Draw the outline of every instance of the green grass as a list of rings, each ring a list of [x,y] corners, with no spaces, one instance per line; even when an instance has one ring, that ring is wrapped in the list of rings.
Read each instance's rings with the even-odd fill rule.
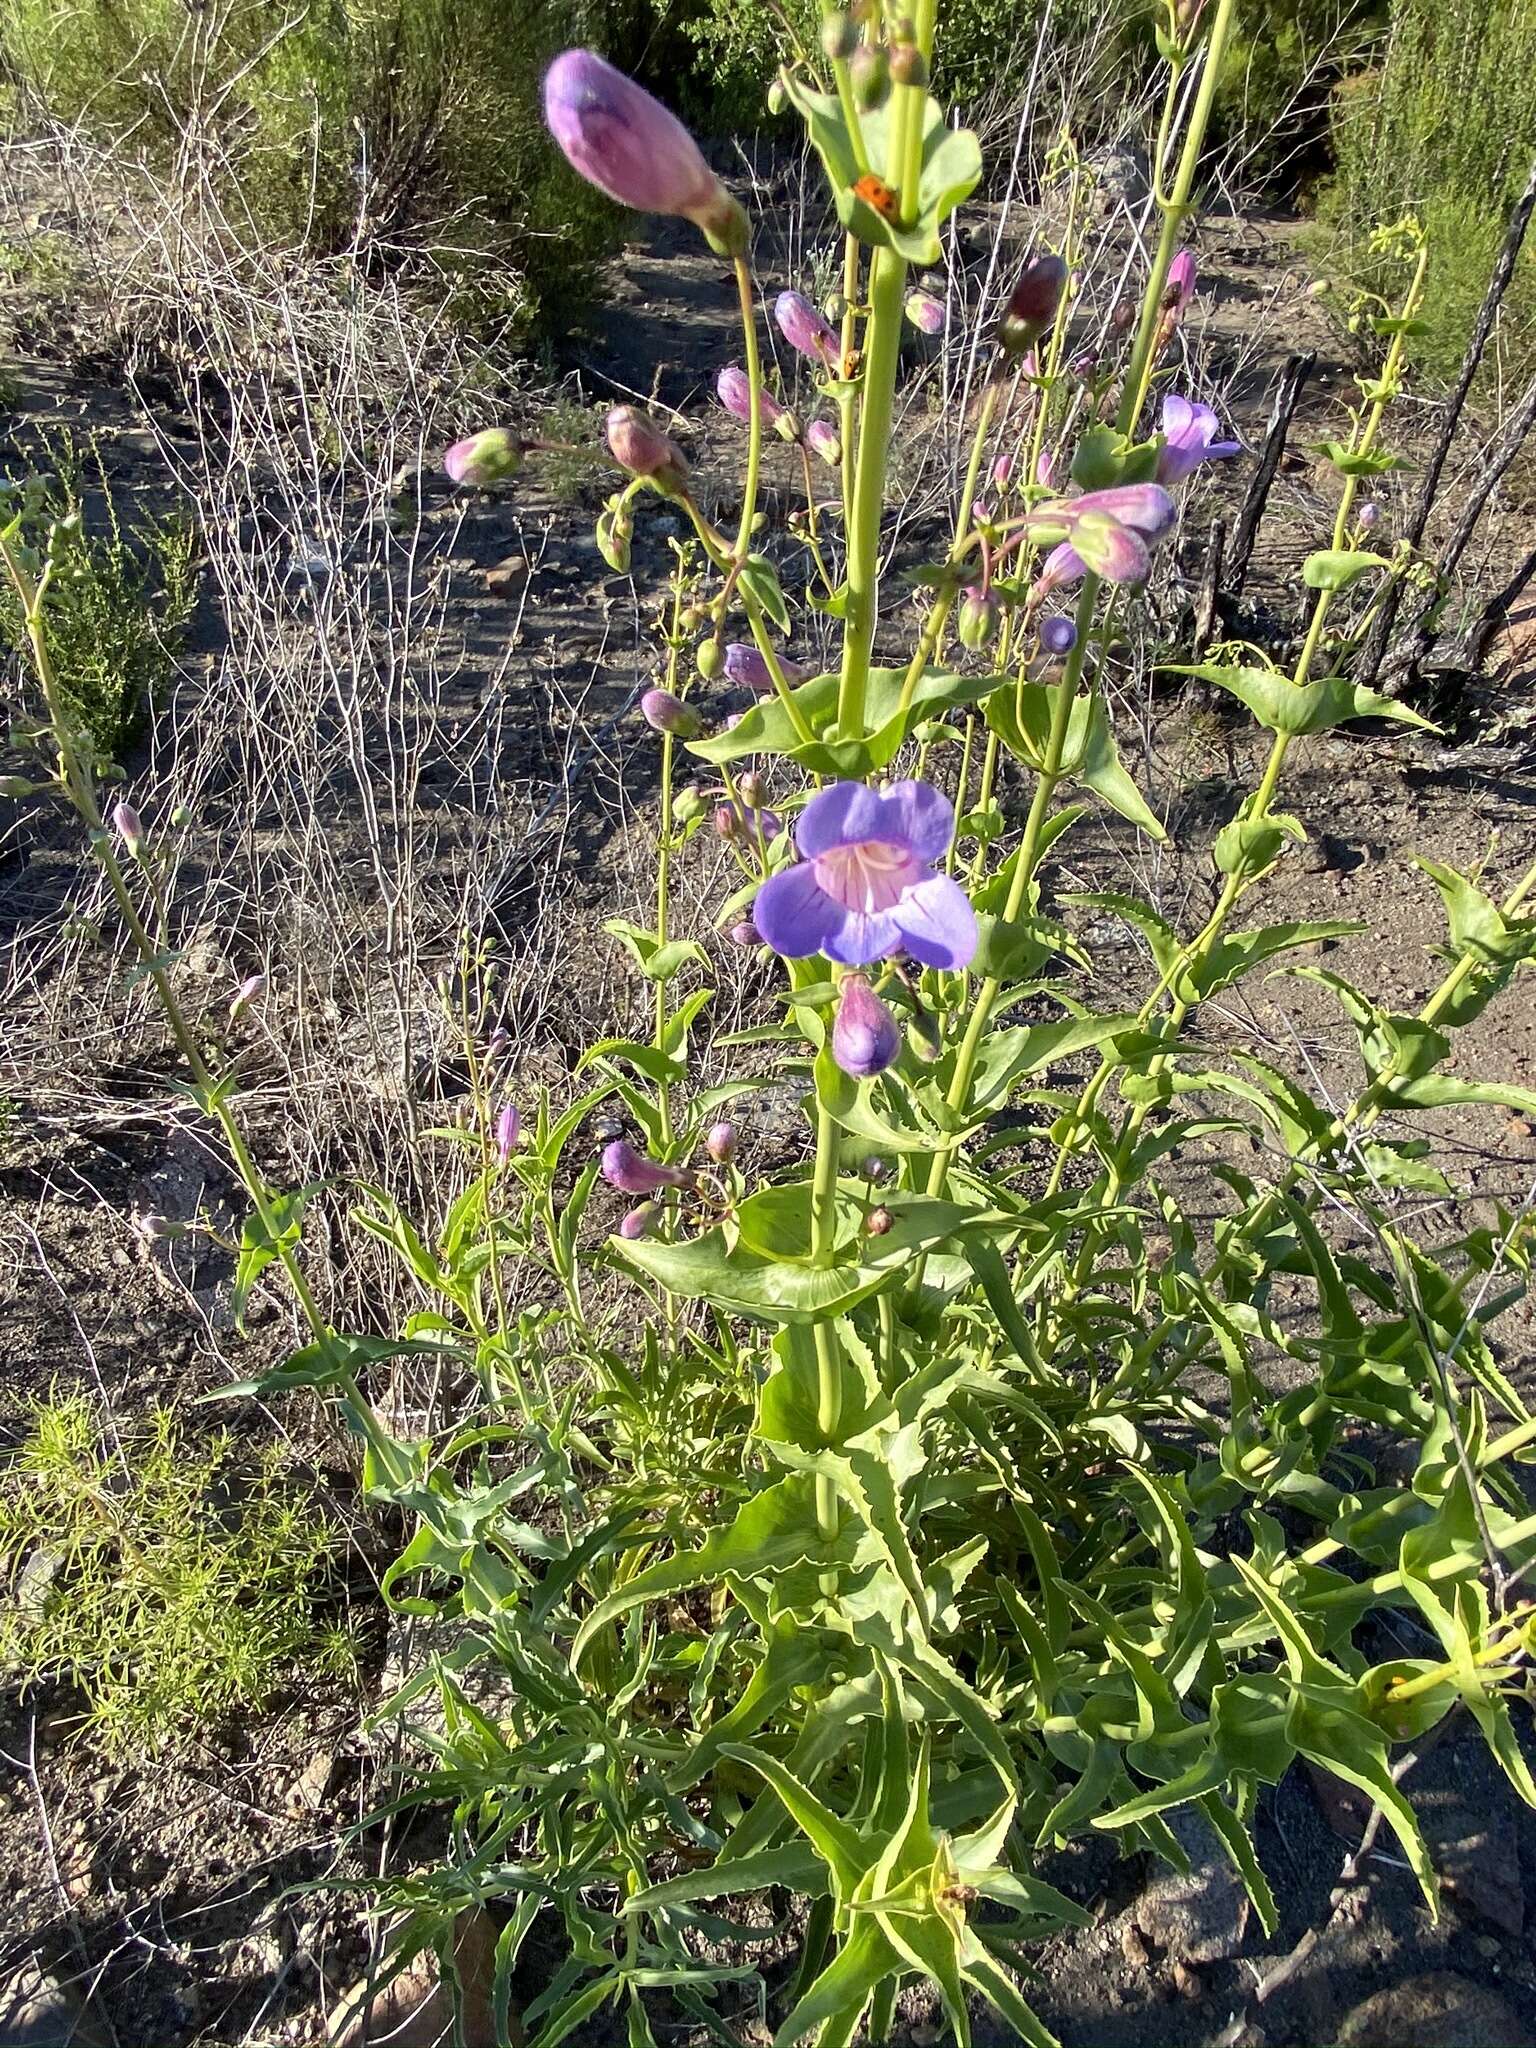
[[[13,1681],[69,1683],[81,1696],[83,1724],[110,1750],[160,1742],[237,1708],[259,1709],[300,1666],[310,1676],[346,1676],[354,1656],[346,1631],[317,1617],[316,1600],[333,1579],[340,1534],[312,1499],[286,1482],[278,1446],[255,1451],[225,1433],[200,1439],[166,1408],[119,1427],[94,1400],[71,1393],[36,1402],[27,1413],[25,1439],[0,1472],[0,1553],[9,1595],[0,1607],[0,1671]]]
[[[1372,68],[1337,91],[1331,130],[1338,169],[1318,208],[1326,259],[1339,274],[1366,288],[1380,289],[1381,264],[1370,244],[1372,228],[1411,209],[1426,230],[1431,253],[1425,334],[1415,345],[1415,356],[1434,377],[1450,378],[1461,358],[1510,212],[1536,151],[1536,0],[1393,0],[1390,27]],[[1536,360],[1536,249],[1528,243],[1505,306],[1500,341],[1505,366],[1517,376]]]
[[[46,596],[52,654],[60,686],[74,721],[100,757],[115,762],[137,740],[152,709],[172,681],[195,603],[197,538],[187,515],[123,517],[95,446],[81,447],[65,432],[39,443],[31,452],[34,477],[23,493],[22,539],[40,553],[50,548],[58,563]],[[0,640],[13,654],[23,653],[26,634],[19,604],[8,584],[0,591]]]

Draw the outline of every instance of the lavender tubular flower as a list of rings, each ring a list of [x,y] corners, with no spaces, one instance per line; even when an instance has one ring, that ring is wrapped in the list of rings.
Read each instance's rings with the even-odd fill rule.
[[[709,168],[689,131],[648,92],[593,52],[574,48],[557,58],[544,79],[545,119],[559,147],[576,171],[612,199],[641,211],[677,215],[691,219],[721,253],[739,255],[747,248],[747,216]]]
[[[978,929],[974,912],[960,885],[937,868],[953,837],[954,813],[948,798],[928,784],[905,780],[881,792],[855,782],[840,782],[820,791],[801,812],[794,835],[802,860],[770,877],[757,892],[752,918],[767,945],[786,959],[820,954],[842,965],[863,966],[902,946],[922,965],[950,969],[966,967],[977,949]]]
[[[724,671],[728,680],[735,685],[747,687],[764,694],[771,693],[775,687],[773,677],[761,652],[751,643],[732,643],[727,645],[724,656]],[[780,655],[778,665],[787,683],[793,686],[804,680],[807,672],[801,665]]]
[[[752,416],[752,402],[751,383],[744,369],[737,365],[728,365],[719,372],[716,381],[716,395],[724,409],[741,422],[749,424]],[[760,395],[763,423],[774,425],[784,410],[765,389]]]
[[[800,353],[820,362],[827,370],[834,370],[839,362],[840,346],[836,332],[808,299],[796,291],[786,290],[775,300],[774,317],[786,340]]]
[[[831,1036],[833,1056],[843,1071],[858,1079],[870,1079],[888,1069],[900,1051],[900,1030],[893,1016],[862,976],[855,974],[844,978]]]
[[[494,1130],[494,1139],[499,1162],[504,1166],[521,1141],[521,1122],[520,1113],[515,1104],[509,1102],[499,1111]]]
[[[1146,542],[1132,529],[1105,513],[1089,513],[1074,521],[1071,548],[1088,570],[1105,581],[1118,584],[1142,582],[1150,571],[1150,557]]]
[[[1184,248],[1175,255],[1169,269],[1165,303],[1169,310],[1178,315],[1182,314],[1194,297],[1198,273],[1197,259],[1192,249]]]
[[[653,1195],[664,1189],[691,1187],[695,1176],[685,1170],[664,1166],[647,1158],[625,1140],[615,1140],[606,1146],[601,1156],[601,1170],[604,1178],[622,1193],[637,1196]]]
[[[1162,421],[1164,445],[1158,456],[1157,482],[1168,489],[1179,485],[1204,462],[1226,459],[1242,452],[1240,442],[1219,439],[1219,420],[1213,408],[1172,393],[1164,401]]]

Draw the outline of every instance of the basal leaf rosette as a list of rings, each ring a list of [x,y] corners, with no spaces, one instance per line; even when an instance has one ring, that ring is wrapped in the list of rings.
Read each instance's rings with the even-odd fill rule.
[[[908,228],[886,219],[853,190],[862,173],[839,101],[792,76],[785,78],[787,95],[805,120],[810,139],[826,169],[840,223],[866,245],[890,247],[911,264],[929,267],[942,261],[940,227],[978,184],[982,168],[980,143],[973,131],[948,126],[942,106],[929,95],[924,102],[921,168],[916,218]],[[892,164],[895,94],[882,107],[865,112],[859,123],[870,162],[878,169]]]

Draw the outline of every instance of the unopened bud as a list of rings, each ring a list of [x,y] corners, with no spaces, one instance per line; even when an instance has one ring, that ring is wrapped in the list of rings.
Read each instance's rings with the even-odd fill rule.
[[[767,94],[767,110],[773,116],[781,115],[788,107],[788,93],[782,76],[776,76],[769,86]]]
[[[864,1179],[874,1185],[882,1183],[889,1177],[891,1170],[890,1162],[877,1155],[871,1155],[862,1162],[860,1170]]]
[[[704,1148],[709,1157],[718,1164],[728,1164],[735,1155],[737,1148],[737,1134],[734,1126],[729,1122],[720,1122],[711,1127],[704,1139]]]
[[[770,797],[765,777],[758,771],[750,769],[739,778],[737,786],[742,801],[750,811],[759,812],[765,808]]]
[[[706,680],[713,680],[719,675],[724,665],[725,657],[723,645],[718,638],[712,637],[701,642],[696,651],[695,661],[698,672]]]
[[[883,104],[890,92],[890,69],[888,56],[882,45],[863,43],[854,51],[849,61],[850,80],[855,100],[861,111],[873,111]]]
[[[608,447],[616,462],[632,475],[647,478],[661,489],[679,489],[688,475],[688,465],[680,450],[641,407],[622,405],[611,409],[607,417],[605,431]]]
[[[263,973],[257,973],[246,978],[240,985],[230,1005],[230,1018],[238,1016],[244,1009],[264,997],[268,988],[267,978]]]
[[[687,739],[696,736],[700,729],[699,715],[673,693],[656,687],[644,693],[640,700],[641,714],[654,731]]]
[[[845,61],[852,55],[858,44],[857,30],[847,14],[839,9],[828,13],[824,18],[821,31],[822,49],[831,62]]]
[[[840,323],[847,315],[849,308],[848,299],[842,291],[834,290],[824,302],[823,310],[828,320],[834,323]]]
[[[914,41],[899,41],[892,47],[889,60],[889,71],[892,82],[899,85],[926,90],[929,83],[929,67],[921,49]]]
[[[152,1243],[164,1241],[185,1235],[186,1224],[175,1221],[158,1211],[137,1212],[133,1219],[134,1227],[146,1241]]]
[[[0,798],[21,798],[33,794],[40,786],[19,775],[0,776]]]
[[[1063,616],[1053,616],[1043,621],[1040,628],[1040,639],[1043,650],[1059,657],[1068,654],[1076,644],[1077,630],[1074,620]]]
[[[1372,500],[1360,505],[1357,515],[1357,522],[1362,531],[1370,533],[1378,524],[1381,517],[1381,506]]]
[[[618,574],[628,575],[631,563],[632,524],[626,511],[611,507],[599,514],[595,529],[596,545],[606,564]]]
[[[996,340],[1009,354],[1022,354],[1053,322],[1069,277],[1068,266],[1060,255],[1048,252],[1029,261],[1017,283],[997,327]]]
[[[731,943],[742,949],[756,948],[762,944],[761,936],[755,925],[749,921],[742,921],[731,927],[728,935]]]
[[[978,651],[989,643],[995,634],[999,613],[998,601],[989,593],[972,586],[965,591],[959,612],[957,631],[962,645],[972,651]]]
[[[137,858],[143,851],[145,843],[144,827],[136,810],[125,801],[120,801],[114,808],[112,815],[112,825],[130,856]]]
[[[1122,298],[1116,301],[1110,317],[1110,331],[1117,336],[1122,336],[1130,330],[1137,317],[1136,308],[1131,301]]]
[[[493,428],[474,434],[454,444],[444,456],[444,470],[454,484],[485,487],[508,480],[517,474],[522,465],[523,446],[507,429]]]
[[[648,1236],[662,1216],[662,1205],[653,1201],[646,1201],[626,1213],[619,1225],[618,1234],[626,1240],[634,1241]]]
[[[864,1229],[868,1236],[882,1236],[889,1233],[894,1224],[895,1217],[888,1207],[881,1205],[871,1210],[865,1218]]]
[[[734,804],[723,803],[716,806],[714,814],[714,829],[718,836],[728,841],[735,841],[743,835],[744,821],[740,812]]]
[[[673,798],[673,817],[678,823],[686,824],[701,816],[708,807],[708,800],[697,784],[689,784]]]
[[[1011,480],[1014,467],[1014,458],[1006,453],[997,457],[992,468],[992,478],[994,487],[1000,491],[1006,490]]]

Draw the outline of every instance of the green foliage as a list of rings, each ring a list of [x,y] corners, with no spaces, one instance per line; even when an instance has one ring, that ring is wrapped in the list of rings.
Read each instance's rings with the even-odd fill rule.
[[[37,450],[44,464],[21,496],[21,542],[39,549],[54,535],[55,573],[49,587],[50,641],[56,676],[69,711],[100,756],[115,761],[132,745],[171,681],[195,604],[197,543],[195,529],[185,514],[136,516],[125,522],[97,450],[82,450],[63,432]],[[25,653],[27,636],[21,607],[11,586],[0,583],[0,640],[15,658]]]
[[[1337,78],[1358,62],[1384,10],[1384,0],[1247,0],[1221,72],[1216,108],[1224,129],[1240,131],[1258,166],[1282,176],[1295,171],[1297,155],[1325,139],[1327,91]]]
[[[343,1677],[352,1670],[353,1653],[345,1631],[320,1619],[315,1602],[327,1592],[340,1538],[334,1524],[284,1478],[284,1456],[276,1444],[256,1452],[225,1432],[200,1440],[168,1409],[120,1425],[84,1395],[56,1395],[25,1410],[26,1437],[0,1468],[0,1555],[9,1589],[0,1611],[0,1669],[25,1683],[69,1683],[81,1694],[86,1727],[112,1750],[160,1743],[237,1707],[259,1708],[298,1670]]]
[[[277,14],[262,0],[241,0],[190,20],[182,0],[79,0],[63,36],[52,0],[16,0],[0,21],[0,65],[59,118],[123,137],[167,166],[190,148],[207,163],[233,219],[284,243],[301,236],[322,249],[426,239],[465,271],[468,290],[484,291],[475,254],[511,264],[521,276],[519,311],[554,330],[571,317],[591,288],[591,264],[613,244],[618,212],[570,173],[544,131],[538,100],[542,68],[566,43],[593,42],[622,61],[633,50],[640,0],[522,0],[513,23],[503,0],[310,0]]]
[[[1438,377],[1453,375],[1466,344],[1509,213],[1536,153],[1536,3],[1523,0],[1394,0],[1388,32],[1373,68],[1346,83],[1336,94],[1331,130],[1338,169],[1320,204],[1330,260],[1343,275],[1365,288],[1382,291],[1385,265],[1371,238],[1375,224],[1411,208],[1426,231],[1432,258],[1420,358]],[[1528,243],[1505,307],[1503,341],[1516,372],[1536,354],[1536,249]]]

